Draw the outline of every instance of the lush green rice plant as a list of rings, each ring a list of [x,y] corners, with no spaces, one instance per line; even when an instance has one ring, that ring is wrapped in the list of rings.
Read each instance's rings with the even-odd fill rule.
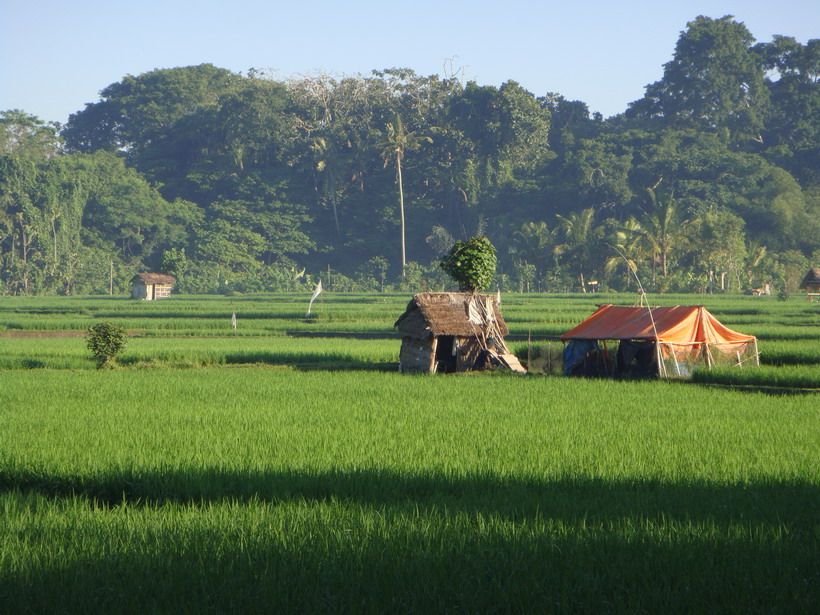
[[[775,397],[652,382],[639,383],[522,377],[413,377],[371,372],[294,372],[251,367],[241,369],[0,372],[0,430],[15,437],[0,439],[0,601],[4,612],[398,611],[639,612],[810,612],[820,597],[818,543],[820,408],[800,397]]]

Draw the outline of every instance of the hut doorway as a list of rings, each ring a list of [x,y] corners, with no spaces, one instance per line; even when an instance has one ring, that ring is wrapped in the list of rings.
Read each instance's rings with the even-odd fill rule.
[[[435,357],[436,372],[441,373],[451,373],[456,371],[457,367],[457,354],[456,337],[445,335],[437,338]]]

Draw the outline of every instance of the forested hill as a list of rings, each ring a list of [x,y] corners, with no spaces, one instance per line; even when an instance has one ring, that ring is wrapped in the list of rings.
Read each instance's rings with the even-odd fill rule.
[[[48,124],[19,110],[0,113],[0,293],[107,293],[112,269],[116,291],[124,291],[136,271],[157,270],[177,274],[182,290],[193,292],[278,290],[310,285],[320,274],[335,290],[378,288],[393,284],[409,289],[447,284],[435,261],[457,240],[484,232],[499,249],[499,286],[513,290],[577,290],[583,281],[618,289],[629,286],[628,261],[652,290],[744,290],[767,283],[793,290],[810,264],[820,265],[820,38],[804,44],[784,35],[757,45],[746,27],[734,18],[697,17],[683,30],[662,76],[620,115],[605,119],[555,92],[538,97],[511,80],[497,87],[392,68],[366,76],[279,81],[252,70],[246,76],[209,65],[164,69],[126,78],[103,89],[99,100],[72,115],[65,127]],[[402,277],[402,209],[406,222],[406,263]]]

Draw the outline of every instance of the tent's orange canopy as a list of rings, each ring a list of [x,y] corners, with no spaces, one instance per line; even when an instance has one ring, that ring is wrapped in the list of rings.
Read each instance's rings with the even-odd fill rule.
[[[580,339],[591,340],[610,340],[641,339],[676,344],[689,344],[706,343],[713,344],[747,342],[753,341],[756,337],[736,332],[724,326],[702,306],[683,306],[650,308],[644,307],[617,306],[608,304],[600,307],[589,317],[577,326],[561,336],[562,340]]]

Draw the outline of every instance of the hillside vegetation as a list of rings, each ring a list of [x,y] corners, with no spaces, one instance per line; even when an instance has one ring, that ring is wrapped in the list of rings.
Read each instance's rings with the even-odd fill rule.
[[[594,280],[599,288],[628,289],[633,266],[651,291],[749,290],[769,283],[776,292],[793,292],[810,264],[817,265],[820,242],[820,46],[815,38],[803,44],[785,35],[757,44],[740,20],[700,16],[687,24],[660,79],[621,114],[606,119],[556,92],[533,94],[511,80],[497,87],[399,69],[376,71],[368,76],[335,78],[320,75],[282,82],[255,70],[241,75],[208,64],[154,70],[102,87],[100,98],[74,113],[65,126],[50,125],[17,109],[0,113],[0,294],[69,294],[123,292],[137,270],[161,270],[178,276],[180,290],[192,292],[291,290],[314,284],[318,275],[334,291],[447,286],[436,260],[457,241],[485,233],[498,248],[499,268],[496,283],[504,290],[578,291]]]

